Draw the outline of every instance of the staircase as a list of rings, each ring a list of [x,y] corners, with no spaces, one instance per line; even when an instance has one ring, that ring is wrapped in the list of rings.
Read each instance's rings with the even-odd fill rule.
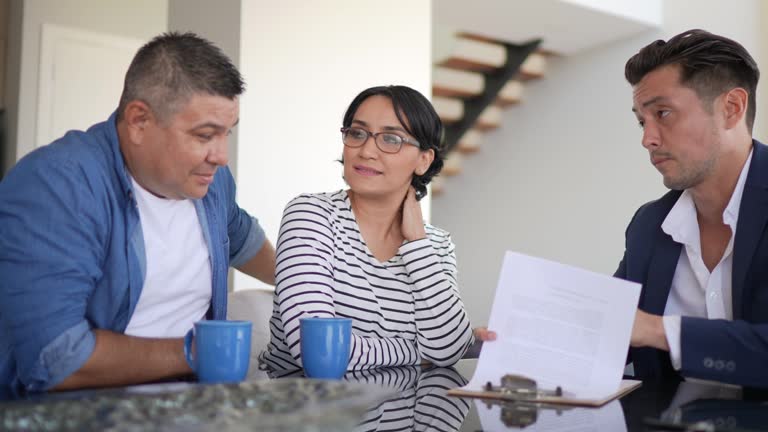
[[[444,46],[436,50],[432,89],[434,107],[445,125],[446,155],[445,164],[441,175],[432,180],[432,196],[439,196],[445,191],[444,176],[453,176],[461,174],[461,160],[481,149],[484,134],[501,126],[502,111],[521,103],[523,99],[523,90],[527,81],[543,77],[546,69],[547,57],[551,54],[538,51],[541,41],[537,40],[518,44],[495,40],[467,33],[459,33],[441,42]]]
[[[433,93],[435,106],[446,124],[446,144],[451,147],[442,175],[432,181],[432,192],[436,197],[444,190],[443,178],[461,173],[461,160],[479,151],[494,151],[482,148],[485,134],[497,127],[504,111],[522,103],[526,82],[544,76],[550,53],[570,57],[585,51],[652,30],[659,30],[663,22],[663,1],[649,0],[643,2],[621,1],[565,0],[440,0],[432,2],[433,64]],[[543,41],[526,42],[535,37]]]

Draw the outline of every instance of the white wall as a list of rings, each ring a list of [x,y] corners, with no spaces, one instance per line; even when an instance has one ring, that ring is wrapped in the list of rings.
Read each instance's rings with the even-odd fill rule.
[[[240,54],[240,28],[241,0],[218,0],[214,2],[209,0],[168,0],[168,31],[193,32],[210,41],[222,50],[231,60],[235,66],[239,68]],[[238,129],[235,128],[229,138],[229,153],[230,161],[229,166],[233,174],[237,174],[237,151],[239,139]]]
[[[11,12],[10,5],[8,0],[0,0],[0,110],[4,110],[6,106],[6,80],[8,76],[8,60],[10,56],[7,51],[8,41],[8,36],[10,33],[10,21],[9,17]],[[11,147],[8,143],[8,135],[7,131],[8,117],[7,112],[3,112],[3,116],[0,119],[0,181],[4,174],[7,163],[6,160],[14,159],[15,153],[11,153]]]
[[[16,127],[18,120],[18,104],[20,91],[19,86],[21,69],[20,65],[21,53],[21,43],[23,8],[23,0],[9,0],[7,14],[8,31],[6,45],[6,62],[4,82],[0,82],[4,89],[4,106],[5,110],[4,126],[4,140],[0,162],[0,179],[16,161]]]
[[[0,109],[5,107],[4,87],[6,64],[6,47],[7,43],[9,6],[8,0],[0,0]]]
[[[641,132],[631,111],[631,89],[622,76],[625,61],[643,46],[658,38],[665,38],[691,28],[702,28],[731,37],[741,42],[758,58],[760,53],[759,0],[722,2],[714,0],[696,2],[695,8],[685,0],[667,0],[664,7],[664,24],[660,30],[552,62],[550,73],[542,80],[531,84],[526,91],[526,100],[522,105],[506,110],[503,127],[488,135],[480,153],[465,160],[462,175],[447,181],[445,194],[433,201],[433,223],[451,231],[457,248],[462,293],[473,324],[486,324],[504,250],[515,250],[609,274],[613,273],[623,253],[624,229],[639,205],[665,193],[660,176],[649,163],[647,153],[640,145]]]
[[[165,0],[135,0],[128,2],[119,0],[24,0],[21,17],[20,35],[10,35],[8,39],[19,46],[15,48],[9,47],[9,54],[13,49],[19,49],[19,77],[5,87],[17,85],[18,93],[12,100],[9,93],[8,110],[14,110],[13,121],[9,126],[9,145],[15,150],[14,161],[19,159],[35,147],[36,111],[40,55],[40,36],[43,23],[49,23],[81,29],[148,40],[152,37],[166,30],[168,5]],[[20,0],[12,0],[11,9],[22,7]],[[104,119],[111,113],[104,113]],[[115,100],[115,109],[119,101]]]
[[[238,150],[238,200],[240,205],[259,218],[270,239],[275,243],[284,205],[299,193],[333,191],[344,187],[339,162],[342,146],[339,130],[345,109],[357,93],[373,85],[405,84],[429,95],[431,91],[431,1],[391,0],[385,3],[354,0],[332,0],[320,2],[294,0],[279,2],[264,0],[243,1],[241,28],[241,69],[249,87],[241,102],[240,143]],[[237,272],[234,289],[255,287],[259,282]]]

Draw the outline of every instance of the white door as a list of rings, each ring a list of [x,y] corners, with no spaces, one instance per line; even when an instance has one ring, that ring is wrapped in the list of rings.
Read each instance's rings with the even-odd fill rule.
[[[48,144],[73,128],[83,130],[94,124],[105,120],[117,108],[122,91],[124,76],[133,57],[145,41],[48,24],[44,24],[42,30],[40,68],[38,96],[36,147]]]

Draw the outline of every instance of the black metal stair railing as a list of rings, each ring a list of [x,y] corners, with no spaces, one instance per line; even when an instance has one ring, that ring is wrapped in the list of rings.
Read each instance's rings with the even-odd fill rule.
[[[526,58],[538,48],[541,43],[541,39],[537,39],[521,45],[505,43],[501,43],[506,48],[507,59],[505,65],[491,72],[484,72],[485,82],[485,87],[482,94],[464,101],[464,115],[460,121],[445,126],[445,154],[451,151],[458,143],[461,138],[475,123],[483,111],[497,99],[499,93],[506,83],[516,75]]]

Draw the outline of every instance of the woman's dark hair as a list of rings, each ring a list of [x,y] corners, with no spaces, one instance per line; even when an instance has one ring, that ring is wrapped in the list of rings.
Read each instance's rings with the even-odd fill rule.
[[[419,142],[421,151],[426,151],[430,149],[434,150],[434,159],[424,174],[413,176],[411,183],[415,189],[417,198],[421,198],[427,194],[426,187],[434,176],[440,172],[443,166],[443,148],[442,144],[443,130],[442,122],[429,100],[417,91],[406,86],[392,85],[388,86],[379,86],[366,89],[356,96],[349,106],[343,118],[343,127],[350,127],[353,119],[360,105],[368,98],[372,96],[385,96],[391,100],[397,117],[404,129]]]
[[[710,106],[716,97],[736,87],[742,88],[748,92],[748,104],[746,116],[746,124],[751,133],[756,113],[756,89],[759,78],[759,70],[755,61],[742,45],[728,38],[710,33],[703,30],[693,29],[672,37],[669,41],[657,40],[646,46],[628,60],[625,66],[625,78],[633,86],[640,82],[644,76],[658,68],[667,65],[677,65],[680,69],[680,84],[694,90],[702,101]]]

